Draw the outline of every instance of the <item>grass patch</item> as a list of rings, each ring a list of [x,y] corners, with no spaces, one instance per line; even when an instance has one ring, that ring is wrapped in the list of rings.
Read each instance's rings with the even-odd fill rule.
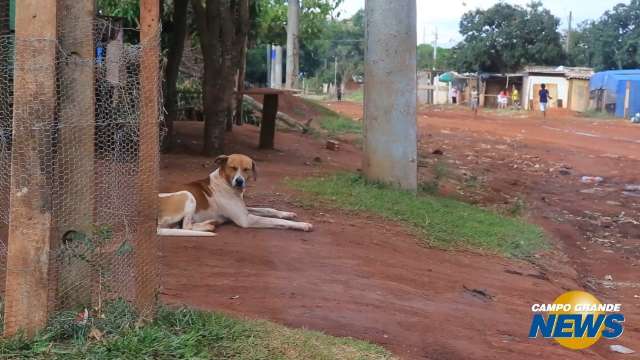
[[[359,88],[358,90],[348,93],[345,98],[346,100],[354,102],[363,103],[364,99],[364,90],[363,88]]]
[[[363,359],[392,359],[391,355],[379,346],[348,338],[335,338],[316,332],[290,329],[265,321],[245,321],[219,314],[183,309],[177,310],[161,309],[153,322],[144,326],[139,326],[135,314],[125,302],[116,302],[105,313],[104,318],[89,321],[86,325],[79,325],[74,320],[76,314],[62,313],[51,321],[50,326],[30,341],[24,335],[0,339],[0,358],[23,359],[210,359]],[[97,338],[88,334],[98,328],[102,335]]]
[[[452,199],[420,193],[416,195],[410,192],[394,189],[385,185],[367,182],[362,177],[352,174],[338,174],[331,176],[290,181],[291,186],[308,194],[309,204],[317,204],[319,200],[326,200],[323,205],[334,206],[350,210],[370,212],[391,220],[399,221],[409,226],[430,245],[446,248],[460,247],[478,249],[514,257],[528,257],[545,248],[546,242],[543,231],[537,226],[529,224],[518,218],[511,218]]]
[[[320,114],[318,121],[320,128],[331,136],[335,137],[337,136],[349,134],[361,134],[363,130],[362,127],[362,123],[355,121],[336,112],[325,106],[321,103],[315,100],[306,98],[302,100],[307,102],[308,106],[312,108]]]
[[[322,129],[326,131],[329,135],[333,136],[337,136],[347,134],[362,134],[362,124],[341,116],[325,116],[320,119],[320,125]]]

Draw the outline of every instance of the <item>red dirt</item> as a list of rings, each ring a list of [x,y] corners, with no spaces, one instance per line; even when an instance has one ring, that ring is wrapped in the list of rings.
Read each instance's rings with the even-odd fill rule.
[[[379,343],[406,359],[617,359],[606,347],[613,342],[603,340],[587,351],[569,351],[548,340],[527,340],[531,317],[530,304],[551,302],[564,291],[585,287],[603,300],[622,303],[627,317],[625,333],[618,343],[640,350],[638,295],[640,289],[634,287],[638,272],[638,226],[613,220],[604,227],[592,223],[625,210],[628,216],[638,218],[637,199],[621,197],[620,185],[638,180],[638,154],[632,138],[639,135],[640,127],[568,118],[560,120],[513,119],[484,116],[474,119],[466,112],[428,111],[421,113],[420,124],[423,164],[445,160],[454,173],[444,186],[454,195],[486,205],[500,207],[517,195],[525,200],[530,218],[544,227],[556,240],[559,251],[551,252],[531,263],[466,252],[437,250],[424,247],[401,226],[370,216],[349,214],[332,210],[299,208],[294,201],[296,194],[281,183],[284,177],[308,176],[341,169],[355,171],[360,165],[360,151],[345,143],[337,153],[324,149],[322,142],[306,135],[278,132],[275,151],[257,151],[258,131],[252,127],[236,128],[229,138],[228,152],[245,152],[259,162],[260,180],[249,188],[247,203],[296,211],[302,220],[314,223],[316,230],[311,233],[275,230],[243,230],[231,225],[220,227],[217,239],[162,238],[162,301],[171,304],[182,304],[324,331],[337,336],[351,336]],[[200,178],[213,169],[213,159],[184,154],[166,155],[162,162],[162,179],[165,186]],[[200,123],[179,123],[176,127],[184,143],[195,149],[199,145]],[[589,188],[579,182],[580,175],[602,175],[611,191],[586,194],[578,191]],[[361,105],[344,102],[331,107],[356,118],[361,117]],[[477,176],[479,188],[461,186],[463,177]],[[600,280],[606,275],[613,275],[615,289],[606,288]],[[560,162],[570,168],[571,175],[563,176],[554,169]],[[606,236],[615,241],[607,247],[592,239]],[[482,297],[466,289],[479,289],[493,297]],[[583,220],[586,210],[602,213]],[[435,148],[444,150],[442,158],[431,154]],[[596,134],[602,138],[574,134],[578,131]],[[423,180],[430,176],[427,167],[420,172]]]

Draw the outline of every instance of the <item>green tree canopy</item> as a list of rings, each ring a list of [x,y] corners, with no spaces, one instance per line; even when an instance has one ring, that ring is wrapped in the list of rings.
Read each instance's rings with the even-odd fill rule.
[[[543,8],[541,2],[533,2],[525,7],[500,2],[487,10],[475,10],[464,14],[460,22],[460,32],[464,37],[463,41],[454,48],[456,68],[461,71],[507,72],[520,70],[524,65],[559,65],[564,61],[565,57],[561,42],[562,38],[558,30],[560,20],[551,14],[549,10]]]
[[[604,14],[600,19],[583,23],[573,35],[570,58],[573,64],[594,67],[600,70],[611,69],[623,69],[640,67],[640,0],[633,0],[628,4],[619,4]]]

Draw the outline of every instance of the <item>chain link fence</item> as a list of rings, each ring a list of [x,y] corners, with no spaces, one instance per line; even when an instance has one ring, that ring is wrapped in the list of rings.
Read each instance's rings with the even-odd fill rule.
[[[140,126],[142,112],[157,106],[158,124],[162,124],[161,98],[142,96],[142,84],[160,84],[158,69],[141,69],[145,49],[157,49],[160,34],[133,44],[126,42],[132,30],[122,29],[109,20],[96,20],[88,30],[76,25],[71,35],[58,30],[58,40],[44,39],[17,40],[13,35],[0,36],[0,272],[0,291],[5,300],[5,274],[30,269],[7,269],[7,247],[10,222],[21,214],[11,207],[16,204],[23,191],[21,185],[33,179],[22,178],[37,171],[41,179],[39,186],[42,210],[50,214],[51,251],[49,261],[49,307],[52,311],[86,308],[99,313],[106,302],[118,299],[133,302],[136,296],[136,281],[146,272],[142,278],[157,277],[156,259],[138,259],[135,252],[142,247],[155,247],[155,236],[140,236],[141,231],[155,230],[155,219],[145,219],[140,214],[140,190],[156,192],[157,173],[140,172],[141,165],[158,163],[158,151],[140,153],[141,140],[159,133]],[[84,57],[71,50],[88,46],[94,56]],[[44,58],[55,52],[55,60]]]

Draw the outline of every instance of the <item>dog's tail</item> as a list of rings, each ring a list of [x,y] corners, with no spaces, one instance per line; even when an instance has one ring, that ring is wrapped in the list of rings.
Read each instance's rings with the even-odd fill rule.
[[[218,235],[212,232],[200,231],[181,229],[177,229],[157,228],[157,235],[162,236],[173,236],[196,237],[213,237]]]

